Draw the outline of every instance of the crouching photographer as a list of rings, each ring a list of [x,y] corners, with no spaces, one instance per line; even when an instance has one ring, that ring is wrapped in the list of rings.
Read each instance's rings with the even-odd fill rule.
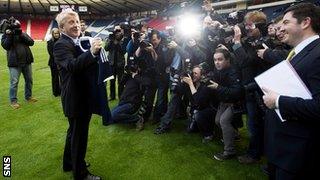
[[[192,68],[192,75],[188,74],[182,75],[180,79],[182,83],[178,83],[177,87],[172,95],[173,97],[169,103],[168,110],[165,115],[161,118],[161,122],[159,126],[155,131],[155,134],[161,134],[167,132],[171,127],[171,123],[177,110],[179,102],[182,96],[186,96],[190,101],[191,106],[190,111],[190,115],[189,117],[190,121],[188,127],[188,132],[192,131],[196,128],[200,130],[204,137],[204,139],[212,139],[213,135],[212,118],[215,111],[211,108],[214,101],[214,98],[211,91],[202,80],[205,73],[202,66],[197,65]]]
[[[215,50],[214,57],[214,62],[216,69],[213,73],[212,78],[208,87],[214,90],[215,97],[220,101],[215,118],[215,122],[216,124],[222,132],[222,137],[224,144],[224,151],[220,153],[215,154],[214,158],[221,161],[228,159],[236,155],[235,143],[234,143],[236,136],[237,132],[233,122],[235,117],[234,115],[235,109],[235,104],[241,100],[242,94],[242,89],[239,75],[237,70],[230,63],[231,59],[231,55],[228,50],[219,48]]]
[[[25,80],[25,99],[29,102],[36,102],[37,100],[32,97],[32,88],[33,84],[32,73],[32,68],[31,64],[34,59],[31,51],[29,47],[34,45],[34,41],[30,36],[23,32],[22,33],[20,22],[13,17],[3,20],[0,25],[0,30],[3,35],[1,40],[1,44],[4,49],[7,50],[7,60],[9,69],[10,77],[10,88],[9,92],[11,107],[15,109],[19,108],[20,106],[18,103],[17,94],[19,78],[21,73],[22,73]]]
[[[127,66],[125,67],[126,73],[124,78],[122,84],[124,84],[124,89],[119,101],[119,104],[111,111],[113,121],[116,123],[136,123],[136,129],[139,131],[143,129],[144,120],[142,116],[145,111],[144,103],[142,99],[145,89],[146,85],[142,78],[140,74],[140,70],[133,57],[130,57]]]

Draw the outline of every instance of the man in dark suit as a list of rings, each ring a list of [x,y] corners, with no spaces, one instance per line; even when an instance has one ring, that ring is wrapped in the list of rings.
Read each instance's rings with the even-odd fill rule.
[[[97,57],[102,44],[101,39],[94,39],[90,49],[86,52],[82,52],[78,46],[78,38],[80,35],[80,21],[77,13],[70,9],[66,9],[59,14],[56,19],[60,30],[62,34],[60,39],[54,44],[54,58],[59,70],[61,77],[61,95],[63,110],[66,117],[68,117],[69,125],[66,138],[63,161],[63,171],[73,171],[73,176],[75,180],[90,179],[101,179],[100,177],[92,175],[87,169],[85,159],[87,144],[89,123],[91,118],[92,112],[90,105],[90,83],[88,79],[86,71],[93,65],[97,64]]]
[[[266,95],[263,96],[264,102],[269,109],[266,116],[265,147],[267,157],[270,164],[270,179],[319,179],[320,175],[318,171],[318,165],[320,161],[320,142],[319,138],[320,112],[320,39],[319,40],[320,25],[319,21],[320,17],[320,11],[318,7],[310,3],[303,3],[289,7],[285,12],[281,29],[285,32],[283,42],[293,47],[294,55],[291,55],[287,58],[303,82],[312,94],[312,99],[307,100],[300,98],[281,95],[266,88],[262,88]],[[279,109],[282,117],[285,121],[281,121],[273,109]]]

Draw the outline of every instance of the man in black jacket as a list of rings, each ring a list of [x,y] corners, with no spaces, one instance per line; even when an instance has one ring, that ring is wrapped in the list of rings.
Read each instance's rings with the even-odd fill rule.
[[[230,65],[231,55],[229,51],[225,49],[216,49],[214,56],[214,62],[216,69],[213,76],[213,79],[208,87],[212,88],[215,92],[216,96],[220,103],[216,113],[215,122],[218,127],[221,128],[223,141],[224,145],[224,151],[220,153],[215,154],[214,158],[221,161],[228,159],[235,156],[236,152],[235,145],[234,141],[236,136],[236,130],[233,125],[234,111],[233,104],[241,100],[242,90],[240,81],[240,77],[236,69]]]
[[[90,104],[90,86],[91,82],[89,82],[90,77],[87,77],[87,70],[91,67],[97,64],[97,56],[102,45],[101,39],[94,39],[90,49],[86,52],[81,52],[78,42],[78,38],[80,34],[80,21],[77,13],[70,9],[66,9],[59,14],[56,19],[59,27],[62,33],[61,38],[54,44],[54,58],[59,70],[61,77],[61,96],[63,111],[69,122],[69,127],[67,133],[63,161],[63,171],[73,171],[73,175],[74,179],[101,179],[100,177],[90,174],[86,166],[85,157],[87,144],[89,124],[93,110]]]
[[[201,66],[194,66],[192,70],[192,75],[188,74],[187,77],[185,74],[181,79],[182,83],[179,83],[176,88],[172,95],[171,101],[169,102],[168,109],[164,116],[161,119],[160,125],[156,129],[154,133],[157,134],[162,134],[167,132],[171,128],[171,124],[174,118],[174,116],[177,111],[179,103],[183,97],[181,96],[186,96],[189,101],[190,99],[191,107],[190,111],[191,117],[195,114],[194,120],[197,124],[200,131],[203,134],[204,138],[212,138],[213,134],[213,121],[212,123],[214,112],[211,107],[212,102],[214,103],[214,97],[212,91],[208,88],[207,88],[205,83],[201,82],[202,76],[204,72]],[[194,129],[189,126],[187,131],[193,131]]]
[[[120,84],[124,74],[125,58],[126,49],[126,45],[123,41],[123,35],[120,29],[115,29],[115,31],[109,36],[109,40],[106,45],[105,48],[109,53],[108,54],[108,58],[111,63],[111,65],[115,79],[110,80],[110,100],[114,100],[116,98],[116,94],[115,83],[117,78],[118,80],[118,98],[120,99],[123,89],[123,84]]]
[[[132,71],[127,74],[126,73],[122,83],[125,84],[123,93],[122,93],[118,106],[115,107],[112,111],[112,118],[115,123],[136,123],[136,130],[139,131],[143,129],[144,121],[142,114],[138,113],[138,111],[141,106],[143,101],[143,97],[146,85],[142,78],[138,73],[138,69],[132,69],[130,70]]]
[[[245,42],[243,42],[241,37],[243,33],[240,28],[236,25],[234,29],[234,44],[232,48],[236,58],[235,63],[238,64],[241,69],[241,78],[243,86],[248,87],[245,93],[245,101],[248,119],[248,127],[250,134],[250,140],[247,152],[246,154],[238,157],[239,162],[244,164],[257,163],[260,159],[262,155],[263,151],[263,138],[264,112],[260,105],[260,97],[261,92],[257,89],[251,88],[254,81],[254,77],[261,73],[272,65],[271,63],[264,61],[257,56],[257,51],[254,46],[252,42],[258,41],[264,39],[265,34],[263,33],[266,31],[265,26],[267,20],[266,16],[263,12],[259,11],[253,11],[247,13],[245,17],[245,23],[246,33],[249,40]]]
[[[10,88],[9,92],[11,107],[17,109],[21,106],[18,104],[17,93],[19,78],[21,73],[23,74],[25,81],[25,99],[29,102],[36,102],[37,100],[32,97],[32,88],[33,84],[32,73],[32,68],[31,63],[33,63],[33,56],[29,46],[33,46],[34,42],[32,38],[27,34],[21,31],[19,21],[18,21],[12,17],[8,20],[11,22],[17,24],[17,29],[6,29],[2,37],[1,42],[2,47],[7,50],[7,58],[10,75]]]

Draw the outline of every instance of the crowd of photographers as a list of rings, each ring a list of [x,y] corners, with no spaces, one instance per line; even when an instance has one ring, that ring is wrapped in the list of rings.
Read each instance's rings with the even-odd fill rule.
[[[282,17],[277,18],[271,22],[267,22],[267,16],[261,11],[252,11],[247,13],[239,12],[232,13],[225,19],[220,16],[207,4],[206,10],[208,15],[204,17],[202,31],[191,36],[183,36],[171,27],[162,32],[143,26],[132,27],[127,24],[122,24],[116,27],[114,32],[110,35],[105,49],[109,52],[109,58],[114,69],[114,73],[118,78],[118,88],[119,104],[112,111],[113,121],[117,123],[135,122],[138,130],[142,130],[145,122],[149,120],[158,125],[153,133],[158,134],[166,133],[173,127],[173,120],[180,118],[188,119],[187,132],[198,132],[202,134],[204,144],[214,138],[220,138],[224,145],[224,152],[214,154],[214,159],[223,160],[234,157],[237,153],[235,146],[235,141],[240,139],[238,129],[243,126],[242,115],[246,114],[248,120],[247,124],[250,135],[250,141],[246,154],[238,157],[239,162],[246,164],[255,163],[259,161],[263,153],[264,115],[266,108],[262,99],[263,94],[254,81],[254,77],[263,72],[282,60],[288,55],[290,47],[280,42],[283,34],[279,29]],[[115,99],[114,82],[111,82],[110,99]],[[127,52],[127,61],[124,60]],[[170,91],[170,99],[167,98]]]
[[[240,139],[238,128],[243,127],[242,116],[246,114],[248,129],[250,136],[249,144],[246,153],[238,157],[239,163],[248,164],[259,162],[263,154],[264,134],[264,123],[267,109],[262,98],[263,93],[254,81],[255,77],[287,57],[291,47],[281,42],[284,35],[283,29],[281,27],[283,17],[278,17],[268,23],[266,15],[262,11],[238,12],[232,13],[225,19],[218,15],[212,8],[208,2],[204,8],[207,12],[207,16],[203,18],[203,24],[202,31],[191,36],[183,36],[172,27],[163,32],[140,25],[133,27],[128,24],[121,24],[115,27],[114,31],[107,40],[105,47],[114,77],[110,85],[110,100],[116,99],[115,83],[117,82],[119,104],[111,110],[112,123],[136,123],[136,129],[140,131],[144,128],[144,124],[149,120],[158,125],[154,132],[158,135],[169,132],[174,126],[174,120],[181,118],[187,119],[187,132],[199,132],[203,137],[202,142],[206,143],[217,138],[223,142],[224,146],[223,152],[215,152],[214,159],[221,161],[235,157],[238,153],[234,142]],[[10,32],[6,31],[1,41],[2,45],[8,52],[8,64],[11,76],[10,99],[12,103],[16,102],[16,77],[23,73],[26,80],[26,100],[34,100],[29,91],[32,79],[28,70],[33,59],[29,46],[33,46],[33,40],[25,34],[13,28]],[[60,95],[59,78],[57,73],[53,80],[53,92],[55,96]],[[59,37],[58,29],[53,29],[53,44]],[[14,50],[11,46],[15,36],[21,38],[14,43]],[[16,55],[19,48],[23,49],[24,54]],[[49,62],[52,72],[56,71],[53,64]],[[48,42],[48,50],[50,54],[49,44],[52,42]],[[167,96],[170,91],[170,98]]]

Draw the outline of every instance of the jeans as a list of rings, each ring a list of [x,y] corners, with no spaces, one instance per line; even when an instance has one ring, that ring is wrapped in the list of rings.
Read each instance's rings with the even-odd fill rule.
[[[156,102],[154,110],[153,117],[155,119],[159,119],[166,113],[168,104],[168,98],[169,80],[169,74],[165,74],[163,75],[157,75],[155,79],[157,87],[157,95]]]
[[[124,104],[119,103],[119,105],[114,108],[111,113],[112,118],[115,123],[132,123],[136,122],[140,119],[137,113],[137,111],[131,103],[122,103]]]
[[[233,109],[231,105],[223,103],[220,103],[216,114],[215,121],[216,125],[221,128],[222,132],[222,135],[224,143],[224,154],[232,154],[236,153],[234,139],[235,139],[236,131],[232,124],[233,118]]]
[[[161,121],[160,125],[162,126],[166,126],[170,125],[172,121],[174,118],[176,112],[179,107],[178,105],[180,104],[182,95],[181,94],[173,93],[171,95],[171,99],[168,106],[167,111],[164,116],[161,117]]]
[[[120,83],[123,78],[124,72],[124,71],[123,67],[117,67],[113,66],[113,71],[114,79],[110,80],[110,97],[111,99],[115,99],[116,95],[116,91],[115,89],[116,85],[115,87],[116,80],[117,78],[118,86],[118,99],[120,99],[122,93],[124,88],[124,85]]]
[[[21,72],[22,73],[25,80],[25,99],[27,100],[32,97],[32,87],[33,83],[32,74],[32,68],[31,64],[27,64],[22,66],[16,67],[9,67],[10,79],[10,85],[9,94],[10,102],[17,102],[17,97],[18,85]]]
[[[247,124],[250,135],[249,146],[247,152],[247,154],[251,157],[255,159],[260,159],[263,153],[263,146],[264,140],[263,136],[264,132],[264,124],[262,112],[255,101],[247,101],[246,104],[248,119],[248,120]]]

